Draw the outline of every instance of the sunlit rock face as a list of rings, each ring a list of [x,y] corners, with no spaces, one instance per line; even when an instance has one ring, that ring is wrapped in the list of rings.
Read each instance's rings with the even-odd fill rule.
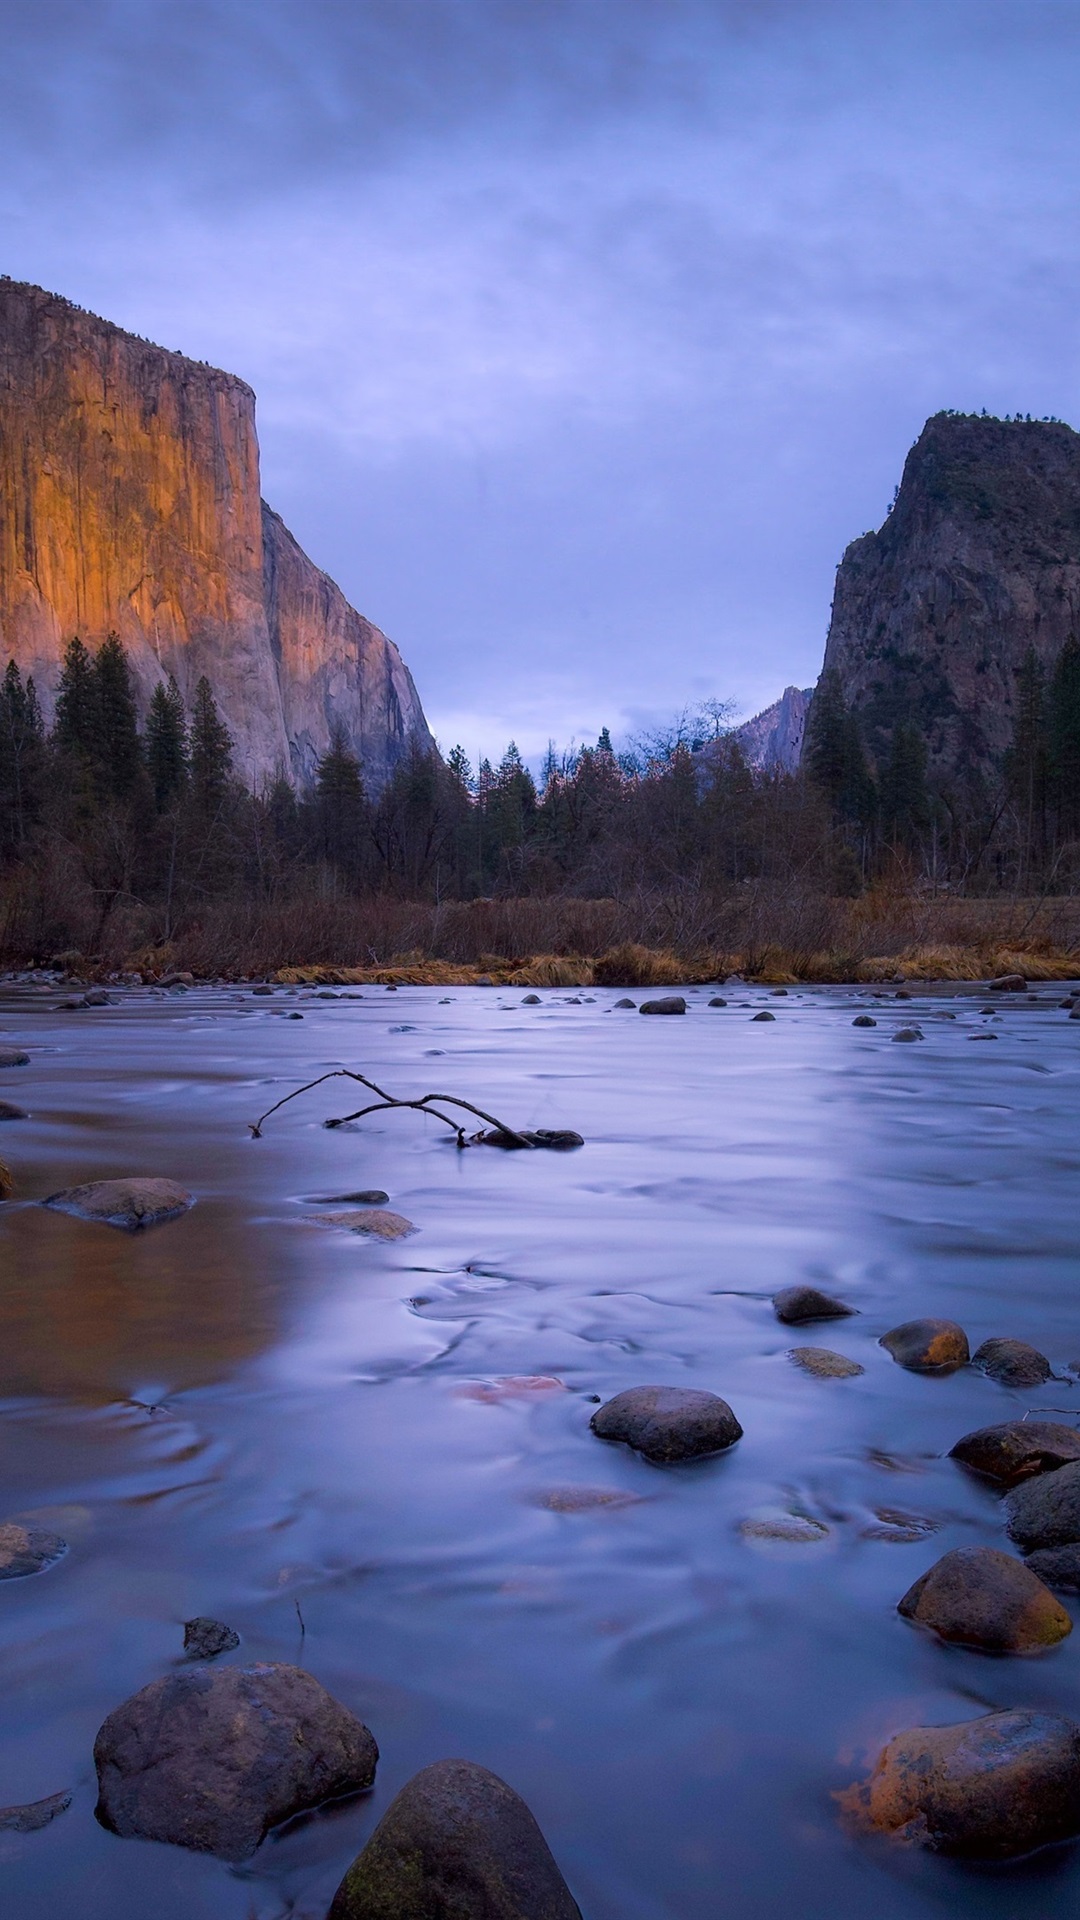
[[[313,565],[260,497],[254,393],[241,379],[149,344],[38,288],[0,279],[0,667],[10,656],[35,679],[46,715],[50,716],[64,647],[76,633],[93,649],[116,630],[128,651],[141,702],[170,670],[189,701],[200,675],[207,675],[233,737],[236,769],[254,787],[283,774],[302,785],[338,724],[363,761],[369,786],[377,790],[410,742],[432,744],[416,690],[395,646],[351,608],[333,582]]]
[[[867,744],[878,759],[886,752],[896,722],[916,721],[926,736],[933,765],[948,774],[996,768],[1011,738],[1019,669],[1030,646],[1048,671],[1071,633],[1080,633],[1080,435],[1064,424],[938,414],[929,420],[907,458],[895,505],[879,531],[865,534],[848,547],[838,571],[824,667],[836,669],[846,698],[859,714]]]

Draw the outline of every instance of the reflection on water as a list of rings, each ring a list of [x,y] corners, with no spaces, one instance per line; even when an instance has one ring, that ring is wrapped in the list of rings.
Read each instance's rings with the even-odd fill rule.
[[[321,1919],[340,1874],[403,1779],[433,1758],[463,1754],[502,1772],[531,1803],[588,1920],[713,1920],[719,1906],[735,1915],[1064,1917],[1080,1896],[1080,1847],[993,1874],[855,1844],[838,1831],[831,1797],[898,1726],[1026,1703],[1080,1715],[1080,1634],[1039,1660],[992,1660],[935,1645],[898,1620],[895,1601],[950,1546],[1001,1539],[999,1502],[942,1456],[962,1431],[1031,1407],[1080,1407],[1075,1206],[1079,1034],[1047,991],[990,1019],[977,995],[930,995],[917,1006],[923,1045],[890,1044],[913,1007],[875,1000],[876,1030],[850,1026],[866,995],[819,989],[715,1010],[693,989],[686,1020],[651,1021],[558,992],[529,1009],[510,991],[409,989],[337,1002],[207,991],[74,1014],[14,988],[0,1000],[0,1026],[33,1056],[0,1087],[32,1115],[0,1130],[19,1198],[0,1212],[0,1514],[63,1533],[71,1551],[41,1577],[0,1583],[0,1805],[74,1788],[72,1808],[37,1835],[0,1834],[6,1914],[52,1920],[77,1890],[81,1919],[232,1920]],[[93,1821],[92,1738],[109,1709],[180,1657],[184,1619],[222,1618],[243,1636],[237,1657],[299,1660],[372,1726],[384,1755],[375,1794],[273,1838],[243,1869],[106,1834]],[[411,1095],[445,1087],[524,1127],[577,1127],[589,1144],[575,1155],[455,1152],[436,1123],[405,1113],[326,1133],[318,1121],[344,1108],[333,1084],[281,1113],[255,1143],[245,1124],[295,1083],[341,1062]],[[732,1455],[677,1470],[656,1469],[588,1433],[595,1397],[650,1381],[708,1386],[730,1400],[746,1431]],[[972,1340],[1014,1334],[1047,1351],[1061,1377],[1034,1392],[1011,1394],[971,1371],[931,1381],[902,1373],[875,1344],[890,1324],[926,1312],[960,1319]],[[76,1181],[131,1173],[179,1178],[199,1199],[184,1219],[134,1239],[42,1210],[32,1202]],[[389,1246],[317,1224],[311,1197],[381,1188],[421,1232]],[[778,1325],[769,1296],[798,1280],[843,1294],[860,1314],[803,1332]],[[855,1378],[815,1380],[786,1357],[809,1342],[862,1363]]]

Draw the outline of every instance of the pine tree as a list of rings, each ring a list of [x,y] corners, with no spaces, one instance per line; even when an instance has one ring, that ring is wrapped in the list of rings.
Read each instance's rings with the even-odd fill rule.
[[[1049,777],[1059,837],[1070,840],[1080,837],[1080,644],[1073,635],[1065,644],[1054,668],[1049,691],[1048,738]]]
[[[827,799],[837,820],[867,827],[874,817],[876,794],[855,715],[848,710],[837,669],[829,669],[821,676],[811,705],[803,759],[810,778]]]
[[[182,697],[174,676],[170,674],[168,682],[159,682],[155,688],[148,711],[145,744],[147,766],[158,813],[165,813],[179,797],[187,783],[189,768],[187,725]]]
[[[889,759],[882,773],[880,789],[881,826],[886,841],[915,851],[920,847],[930,824],[930,802],[927,784],[927,751],[925,739],[915,723],[901,721],[893,730]]]
[[[1045,689],[1042,667],[1033,647],[1029,647],[1017,676],[1017,699],[1012,741],[1005,758],[1006,782],[1015,808],[1019,832],[1022,869],[1026,874],[1032,864],[1041,860],[1045,844],[1048,763]]]
[[[126,652],[117,634],[113,631],[101,646],[94,662],[94,675],[96,687],[96,738],[94,752],[96,771],[102,790],[116,799],[129,799],[133,793],[143,764],[136,707]]]
[[[99,736],[98,683],[92,658],[77,635],[66,648],[58,687],[53,739],[58,750],[70,760],[89,768],[95,761]]]
[[[313,809],[320,855],[353,880],[359,875],[366,822],[366,804],[360,761],[349,746],[341,729],[334,727],[327,753],[320,760],[316,771]]]
[[[232,777],[232,739],[220,716],[208,679],[203,675],[197,684],[192,713],[189,738],[191,795],[196,814],[206,823],[218,816],[229,794]]]
[[[0,854],[8,855],[22,850],[41,811],[44,785],[44,746],[42,721],[32,677],[24,684],[18,665],[11,659],[0,686]]]

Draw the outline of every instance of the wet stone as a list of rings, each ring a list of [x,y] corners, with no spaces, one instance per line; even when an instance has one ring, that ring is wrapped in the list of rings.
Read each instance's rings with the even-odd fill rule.
[[[382,1207],[388,1202],[389,1196],[384,1190],[373,1189],[335,1195],[319,1197],[312,1203],[322,1205],[350,1205],[364,1207]]]
[[[752,1015],[752,1021],[757,1022],[770,1022],[775,1021],[776,1017],[770,1010],[762,1010]]]
[[[22,1049],[0,1046],[0,1068],[13,1068],[28,1065],[30,1061],[30,1055]]]
[[[888,1508],[875,1509],[875,1521],[861,1529],[861,1538],[896,1544],[913,1544],[924,1540],[938,1530],[938,1523],[928,1517]]]
[[[589,1424],[599,1438],[625,1443],[656,1463],[672,1463],[725,1450],[741,1438],[743,1429],[727,1402],[708,1391],[660,1386],[648,1386],[622,1391],[596,1410]]]
[[[238,1647],[240,1643],[239,1635],[229,1627],[210,1618],[200,1616],[184,1624],[184,1653],[190,1660],[209,1660]]]
[[[960,1326],[952,1321],[928,1318],[904,1323],[882,1336],[879,1343],[899,1365],[913,1371],[932,1373],[952,1372],[969,1362],[968,1339]]]
[[[956,1549],[946,1554],[906,1592],[898,1604],[900,1615],[936,1632],[943,1640],[998,1653],[1026,1652],[1056,1644],[1072,1631],[1072,1619],[1037,1575],[1019,1559],[996,1548],[977,1546]]]
[[[525,1006],[536,1006],[541,1004],[540,996],[536,994],[527,994],[520,1003]]]
[[[627,997],[622,997],[614,1003],[615,1010],[635,1010],[636,1004],[633,1000]]]
[[[670,995],[640,1003],[639,1012],[644,1015],[681,1015],[687,1012],[686,1000],[681,995]]]
[[[813,1287],[800,1285],[783,1289],[772,1298],[777,1319],[787,1324],[800,1324],[810,1321],[851,1316],[855,1310],[843,1303]]]
[[[1027,982],[1025,977],[1019,974],[1009,974],[991,980],[987,983],[990,990],[997,992],[1027,992]]]
[[[67,1543],[59,1536],[48,1531],[11,1522],[0,1524],[0,1581],[25,1577],[39,1573],[52,1565],[67,1552]]]
[[[22,1109],[13,1103],[0,1099],[0,1122],[15,1121],[28,1118],[28,1114]]]
[[[547,1489],[534,1496],[532,1504],[552,1512],[574,1514],[604,1510],[616,1511],[631,1506],[642,1504],[642,1496],[616,1489],[571,1486]]]
[[[722,1008],[727,1006],[727,1000],[718,996],[713,996],[708,1002],[709,1008]]]
[[[892,1038],[894,1042],[914,1042],[923,1040],[924,1036],[921,1030],[916,1027],[903,1027],[894,1032]]]
[[[853,1027],[867,1029],[872,1028],[876,1028],[878,1022],[871,1016],[866,1014],[862,1014],[855,1017],[852,1023]]]
[[[1032,1476],[1051,1472],[1073,1461],[1080,1461],[1080,1431],[1061,1422],[1015,1420],[975,1430],[961,1437],[950,1450],[950,1456],[969,1468],[1007,1485],[1013,1485]]]
[[[1038,1549],[1028,1555],[1026,1563],[1033,1573],[1050,1587],[1073,1592],[1080,1592],[1080,1543],[1073,1543],[1062,1547]]]
[[[1040,1548],[1053,1548],[1080,1542],[1080,1460],[1049,1472],[1043,1473],[1024,1483],[1007,1496],[1007,1534],[1025,1551]]]
[[[73,1796],[69,1789],[31,1803],[0,1808],[0,1832],[4,1831],[27,1834],[41,1830],[70,1806]]]
[[[348,1230],[357,1234],[392,1241],[408,1237],[419,1230],[412,1222],[395,1212],[380,1208],[364,1208],[347,1213],[314,1215],[310,1217],[322,1224]]]
[[[527,1804],[502,1779],[468,1760],[444,1760],[422,1770],[400,1791],[343,1880],[331,1905],[328,1920],[581,1920],[580,1912]]]
[[[865,1370],[859,1363],[831,1350],[815,1347],[798,1347],[790,1350],[789,1358],[805,1372],[819,1379],[848,1378],[863,1374]]]
[[[743,1538],[752,1541],[800,1545],[818,1544],[828,1538],[829,1530],[824,1524],[800,1515],[784,1514],[772,1516],[751,1517],[740,1522],[738,1530]]]
[[[881,1752],[869,1780],[836,1796],[847,1819],[858,1831],[882,1833],[944,1853],[971,1858],[998,1859],[1015,1857],[1075,1835],[1080,1828],[1080,1726],[1057,1714],[1024,1709],[990,1713],[954,1726],[912,1728],[894,1737]]]
[[[972,1357],[972,1364],[1001,1385],[1016,1388],[1039,1386],[1053,1377],[1049,1360],[1042,1353],[1023,1341],[1006,1338],[992,1338],[983,1342]]]
[[[87,1183],[52,1195],[43,1202],[46,1207],[101,1224],[105,1224],[127,1231],[135,1231],[173,1220],[193,1206],[195,1197],[176,1182],[158,1178],[133,1177]]]
[[[293,1666],[259,1664],[246,1667],[189,1667],[150,1684],[108,1715],[93,1747],[99,1787],[97,1818],[118,1835],[172,1843],[235,1862],[249,1857],[272,1827],[325,1801],[363,1790],[373,1783],[379,1751],[369,1730],[308,1674]]]

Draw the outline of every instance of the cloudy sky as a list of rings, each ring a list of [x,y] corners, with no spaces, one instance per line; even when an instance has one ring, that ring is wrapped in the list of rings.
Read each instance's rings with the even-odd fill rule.
[[[638,728],[708,698],[729,698],[746,714],[819,671],[835,565],[847,541],[883,519],[904,456],[927,414],[944,406],[1080,418],[1080,5],[1077,0],[253,0],[0,0],[0,271],[41,283],[144,335],[242,374],[258,391],[264,490],[312,555],[403,648],[441,743],[497,755],[512,734],[524,750]]]

